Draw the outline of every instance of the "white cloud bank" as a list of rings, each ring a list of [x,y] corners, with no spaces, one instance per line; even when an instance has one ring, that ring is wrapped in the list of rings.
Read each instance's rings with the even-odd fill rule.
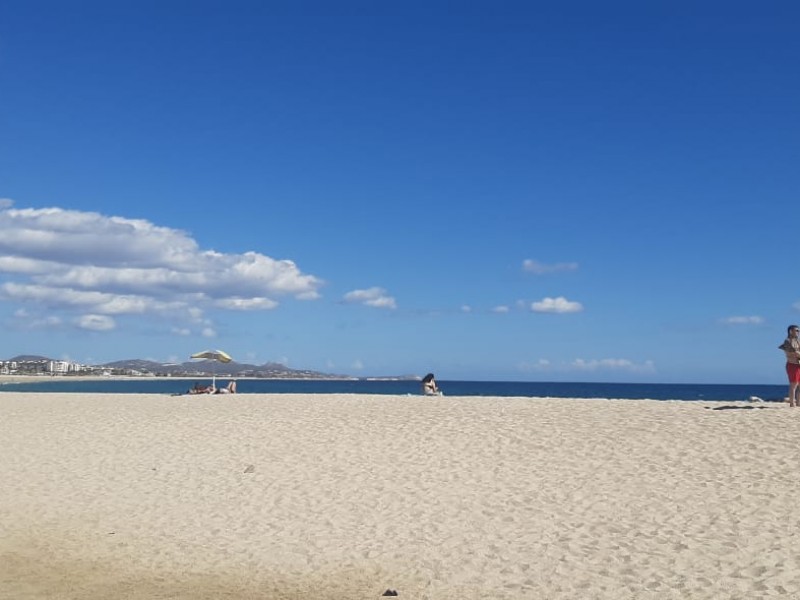
[[[361,304],[376,308],[394,309],[397,307],[395,298],[389,296],[384,288],[376,287],[362,290],[354,290],[345,294],[343,299],[345,303],[354,304]]]
[[[531,303],[530,308],[531,312],[548,313],[555,313],[559,314],[566,313],[574,313],[583,311],[584,307],[581,303],[567,300],[564,296],[560,296],[555,298],[545,297],[540,301]]]
[[[0,286],[0,300],[31,306],[36,304],[49,312],[63,311],[81,314],[71,322],[80,328],[102,332],[117,326],[111,315],[156,315],[206,324],[204,335],[214,335],[202,314],[210,308],[235,311],[271,310],[278,306],[277,296],[292,296],[299,299],[318,299],[322,280],[303,272],[291,260],[277,260],[256,252],[228,254],[202,249],[186,232],[156,225],[148,221],[58,208],[14,209],[11,200],[0,198],[0,276],[5,280]]]

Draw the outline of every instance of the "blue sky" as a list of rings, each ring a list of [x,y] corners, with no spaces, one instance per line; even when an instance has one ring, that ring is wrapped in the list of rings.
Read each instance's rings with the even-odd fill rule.
[[[281,362],[291,367],[367,376],[435,372],[440,379],[563,381],[784,383],[781,343],[788,323],[800,321],[795,249],[800,211],[800,6],[793,2],[565,2],[380,3],[108,1],[56,2],[6,0],[0,9],[0,359],[27,352],[95,364],[128,358],[180,361],[205,348],[223,348],[243,363]]]

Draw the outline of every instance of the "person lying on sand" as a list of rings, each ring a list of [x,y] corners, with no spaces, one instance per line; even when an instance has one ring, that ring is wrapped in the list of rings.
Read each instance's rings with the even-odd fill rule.
[[[198,383],[194,383],[196,384],[186,392],[189,394],[212,394],[216,392],[216,390],[213,384],[207,386],[203,386]]]
[[[236,380],[231,380],[226,387],[218,389],[216,392],[218,394],[236,394]]]

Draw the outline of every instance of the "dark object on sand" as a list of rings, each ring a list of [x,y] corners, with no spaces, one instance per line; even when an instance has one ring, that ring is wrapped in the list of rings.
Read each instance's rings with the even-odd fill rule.
[[[398,596],[398,594],[396,590],[392,590],[388,589],[381,595],[385,597],[388,596]]]

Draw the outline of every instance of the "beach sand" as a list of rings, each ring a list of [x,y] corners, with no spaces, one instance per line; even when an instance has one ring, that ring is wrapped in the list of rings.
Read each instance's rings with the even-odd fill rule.
[[[3,392],[0,401],[0,599],[198,599],[377,600],[386,589],[396,590],[400,599],[614,599],[709,599],[800,598],[800,481],[797,452],[800,442],[800,410],[777,404],[504,398],[337,395],[263,395],[209,396],[27,394]]]

